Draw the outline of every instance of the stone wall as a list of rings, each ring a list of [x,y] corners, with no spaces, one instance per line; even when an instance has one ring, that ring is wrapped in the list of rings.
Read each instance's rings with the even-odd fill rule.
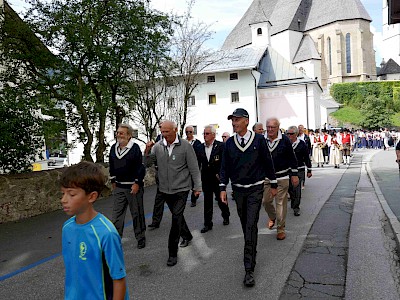
[[[57,169],[53,170],[11,175],[0,175],[0,224],[12,221],[17,221],[41,214],[61,209],[61,193],[59,183],[59,179],[62,173],[63,169]],[[148,168],[145,179],[145,186],[151,185],[155,183],[154,176],[155,172],[154,168]],[[110,184],[108,183],[106,188],[101,195],[103,197],[110,195]],[[104,168],[105,174],[108,174],[108,169]]]

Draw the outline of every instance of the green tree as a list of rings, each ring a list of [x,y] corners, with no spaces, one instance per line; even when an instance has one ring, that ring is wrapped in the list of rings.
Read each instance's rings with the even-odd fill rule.
[[[391,116],[393,115],[393,111],[386,106],[385,99],[378,98],[370,94],[365,100],[361,108],[361,112],[364,117],[360,124],[362,127],[370,129],[377,129],[387,127],[391,125]]]
[[[92,0],[46,1],[27,0],[31,7],[24,18],[24,23],[15,26],[15,17],[11,12],[6,20],[1,42],[0,59],[6,63],[7,69],[19,70],[23,69],[35,90],[51,99],[46,105],[62,105],[66,108],[68,130],[76,133],[77,141],[84,143],[84,159],[92,162],[92,152],[95,151],[96,162],[103,162],[107,146],[105,136],[108,119],[119,123],[125,115],[124,107],[128,104],[127,99],[135,100],[127,94],[131,91],[126,86],[133,80],[139,80],[135,76],[135,69],[151,66],[157,57],[167,55],[167,44],[172,33],[170,17],[149,8],[149,2],[145,0],[114,0],[100,1]],[[32,38],[26,35],[30,28],[38,38]],[[3,76],[3,82],[13,78]],[[41,43],[51,49],[51,54]],[[18,83],[14,87],[18,91]],[[11,73],[6,70],[5,74]]]
[[[0,143],[0,173],[14,173],[30,171],[32,162],[38,159],[43,159],[40,154],[44,149],[44,141],[42,135],[42,121],[40,117],[40,110],[36,101],[32,101],[31,97],[25,97],[21,94],[15,95],[15,89],[3,85],[0,97],[0,130],[1,134]],[[13,102],[8,100],[13,98]]]

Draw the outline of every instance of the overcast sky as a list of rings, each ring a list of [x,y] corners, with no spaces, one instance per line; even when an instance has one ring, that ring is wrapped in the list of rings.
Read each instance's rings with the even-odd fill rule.
[[[213,40],[209,42],[208,47],[217,48],[221,47],[226,37],[247,10],[253,0],[197,0],[192,11],[193,18],[211,25],[211,29],[215,32]],[[382,0],[361,0],[373,21],[371,24],[371,31],[374,35],[374,48],[376,51],[376,60],[378,66],[381,61],[380,49],[382,44]],[[186,9],[186,0],[151,0],[152,5],[157,9],[168,12],[172,11],[182,15]],[[7,0],[17,12],[21,12],[26,5],[23,0]]]

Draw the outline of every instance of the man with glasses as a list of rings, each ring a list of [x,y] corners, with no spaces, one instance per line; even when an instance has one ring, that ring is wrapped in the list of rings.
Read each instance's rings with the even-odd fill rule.
[[[269,118],[266,123],[267,131],[266,136],[265,136],[268,148],[272,156],[275,171],[275,175],[278,185],[277,195],[273,197],[270,191],[272,187],[270,178],[265,179],[263,205],[269,217],[269,221],[267,226],[271,231],[277,220],[277,240],[284,240],[286,236],[285,231],[285,224],[287,211],[287,207],[289,183],[289,174],[293,185],[295,188],[299,182],[297,164],[297,160],[293,150],[292,145],[288,137],[282,134],[279,129],[280,123],[277,118]],[[276,209],[273,203],[274,198],[275,199]]]
[[[305,176],[305,169],[307,166],[307,176],[309,179],[312,175],[311,168],[311,163],[309,155],[308,147],[305,142],[298,137],[298,128],[295,126],[290,126],[286,132],[286,134],[290,140],[298,163],[298,173],[299,181],[302,182]],[[300,212],[301,190],[302,190],[301,185],[293,186],[292,181],[293,180],[289,180],[289,193],[291,201],[291,207],[294,212],[294,216],[300,216]]]
[[[214,195],[220,209],[223,220],[223,225],[228,225],[230,213],[228,205],[222,202],[220,198],[219,182],[219,174],[221,166],[221,162],[224,150],[224,143],[215,140],[216,134],[215,126],[210,125],[206,125],[203,134],[205,142],[200,147],[198,158],[200,166],[202,185],[204,196],[204,226],[201,230],[201,233],[205,233],[213,229],[213,224],[212,220],[213,216],[213,195]]]
[[[224,144],[230,137],[230,134],[228,132],[224,132],[222,135],[222,140]]]
[[[232,121],[233,130],[236,134],[225,143],[225,148],[222,160],[220,175],[220,197],[222,202],[227,204],[227,198],[226,187],[231,180],[234,198],[237,206],[237,210],[241,223],[245,241],[244,250],[244,265],[246,273],[243,281],[246,287],[253,287],[255,283],[254,276],[254,270],[256,263],[256,254],[258,234],[258,223],[263,194],[263,184],[266,177],[270,178],[272,198],[276,193],[276,183],[274,170],[272,162],[271,155],[268,150],[263,136],[255,133],[247,128],[249,124],[249,114],[245,109],[237,108],[227,119]]]
[[[198,157],[199,147],[200,149],[201,143],[201,142],[194,137],[194,127],[190,125],[185,128],[186,139],[192,146],[195,152],[197,157]],[[192,192],[191,197],[191,207],[195,207],[199,196],[196,196],[194,192]]]

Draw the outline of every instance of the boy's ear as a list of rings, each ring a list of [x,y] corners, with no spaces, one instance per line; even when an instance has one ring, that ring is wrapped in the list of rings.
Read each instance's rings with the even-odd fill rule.
[[[89,201],[90,203],[94,203],[97,199],[99,195],[100,194],[96,191],[94,191],[90,193],[89,196]]]

